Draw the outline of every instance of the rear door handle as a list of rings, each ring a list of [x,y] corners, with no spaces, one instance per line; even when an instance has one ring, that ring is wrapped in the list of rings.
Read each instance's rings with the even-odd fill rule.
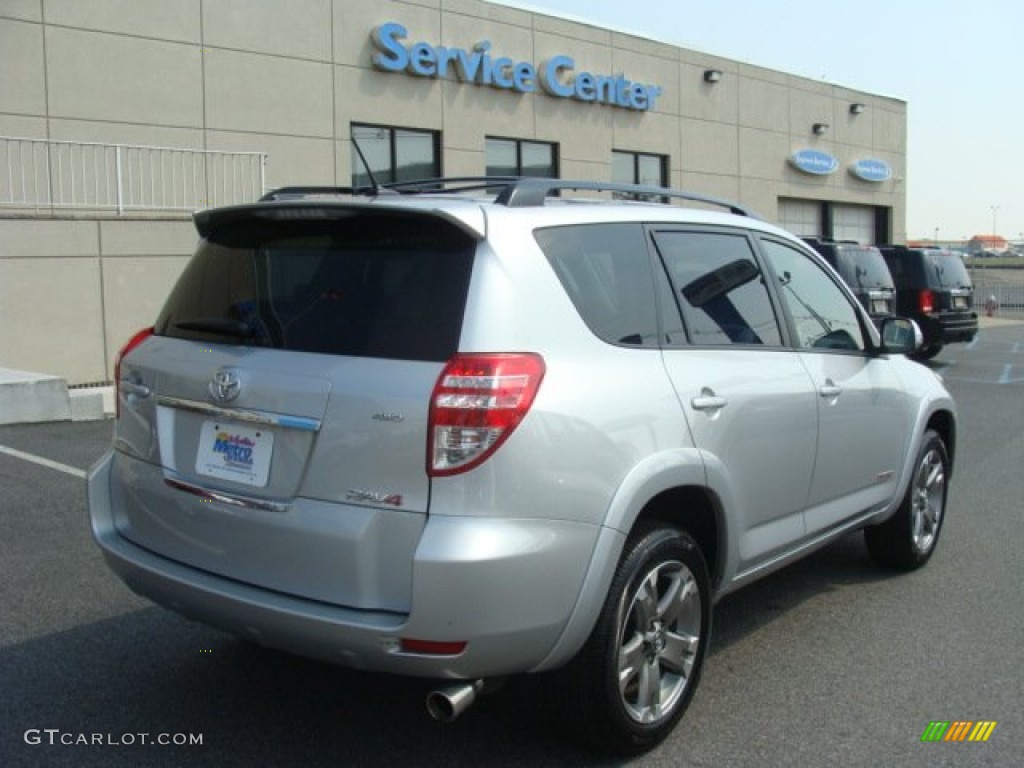
[[[696,396],[691,399],[691,405],[695,410],[704,411],[718,411],[728,405],[728,399],[718,396],[710,388],[703,388],[700,395]]]
[[[827,379],[824,385],[819,388],[819,395],[824,398],[838,398],[842,393],[842,388],[836,385],[831,379]]]

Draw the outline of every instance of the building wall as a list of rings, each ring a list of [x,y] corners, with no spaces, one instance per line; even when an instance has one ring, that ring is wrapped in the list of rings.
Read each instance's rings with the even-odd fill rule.
[[[72,385],[110,381],[116,352],[134,332],[153,323],[167,293],[195,246],[196,234],[190,221],[116,220],[0,219],[0,367],[59,375]]]
[[[737,201],[773,220],[781,198],[890,207],[894,240],[905,239],[906,103],[574,22],[475,0],[4,0],[0,5],[0,135],[268,153],[268,185],[350,183],[350,124],[363,122],[440,131],[444,174],[483,174],[486,135],[558,142],[562,177],[608,180],[612,149],[669,155],[671,185]],[[193,244],[188,222],[40,221],[0,220],[0,365],[67,375],[72,382],[109,379],[115,349],[133,328],[151,320]],[[469,49],[485,38],[499,54],[537,64],[556,54],[572,55],[580,68],[662,86],[654,111],[643,112],[375,70],[370,65],[372,28],[391,20],[405,25],[412,41]],[[892,179],[879,183],[864,182],[841,170],[827,176],[810,176],[793,168],[786,158],[802,148],[823,150],[847,163],[866,157],[882,159],[893,168]],[[59,336],[39,336],[44,327],[69,339],[57,356],[51,346]],[[718,84],[704,83],[703,72],[710,67],[724,72]],[[816,121],[831,125],[821,138],[810,133]],[[862,115],[849,114],[851,102],[866,104]]]

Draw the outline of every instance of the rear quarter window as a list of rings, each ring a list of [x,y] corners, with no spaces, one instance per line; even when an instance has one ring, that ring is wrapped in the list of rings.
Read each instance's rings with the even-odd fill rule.
[[[658,325],[652,269],[642,225],[631,223],[614,224],[573,225],[535,230],[534,236],[583,320],[594,334],[606,342],[630,346],[653,347],[658,345]]]
[[[449,223],[433,217],[357,214],[335,220],[303,219],[233,221],[204,240],[169,297],[155,325],[158,335],[208,342],[232,343],[304,352],[414,360],[445,361],[457,350],[475,242]]]

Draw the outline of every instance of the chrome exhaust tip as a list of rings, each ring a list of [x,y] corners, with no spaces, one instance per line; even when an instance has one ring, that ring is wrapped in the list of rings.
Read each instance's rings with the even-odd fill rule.
[[[433,719],[443,723],[449,723],[455,720],[473,704],[484,686],[484,680],[455,684],[430,692],[426,698],[426,705],[428,712]]]

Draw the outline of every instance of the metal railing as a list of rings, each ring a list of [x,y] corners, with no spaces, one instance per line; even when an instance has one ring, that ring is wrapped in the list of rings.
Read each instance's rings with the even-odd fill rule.
[[[9,209],[22,213],[50,213],[58,209],[116,212],[118,216],[130,212],[186,212],[208,207],[256,201],[265,191],[266,153],[236,152],[0,137],[0,210]]]
[[[974,307],[979,313],[985,310],[985,304],[990,299],[994,299],[998,314],[1017,314],[1024,313],[1024,269],[988,268],[984,265],[972,264],[969,270],[974,287]]]

